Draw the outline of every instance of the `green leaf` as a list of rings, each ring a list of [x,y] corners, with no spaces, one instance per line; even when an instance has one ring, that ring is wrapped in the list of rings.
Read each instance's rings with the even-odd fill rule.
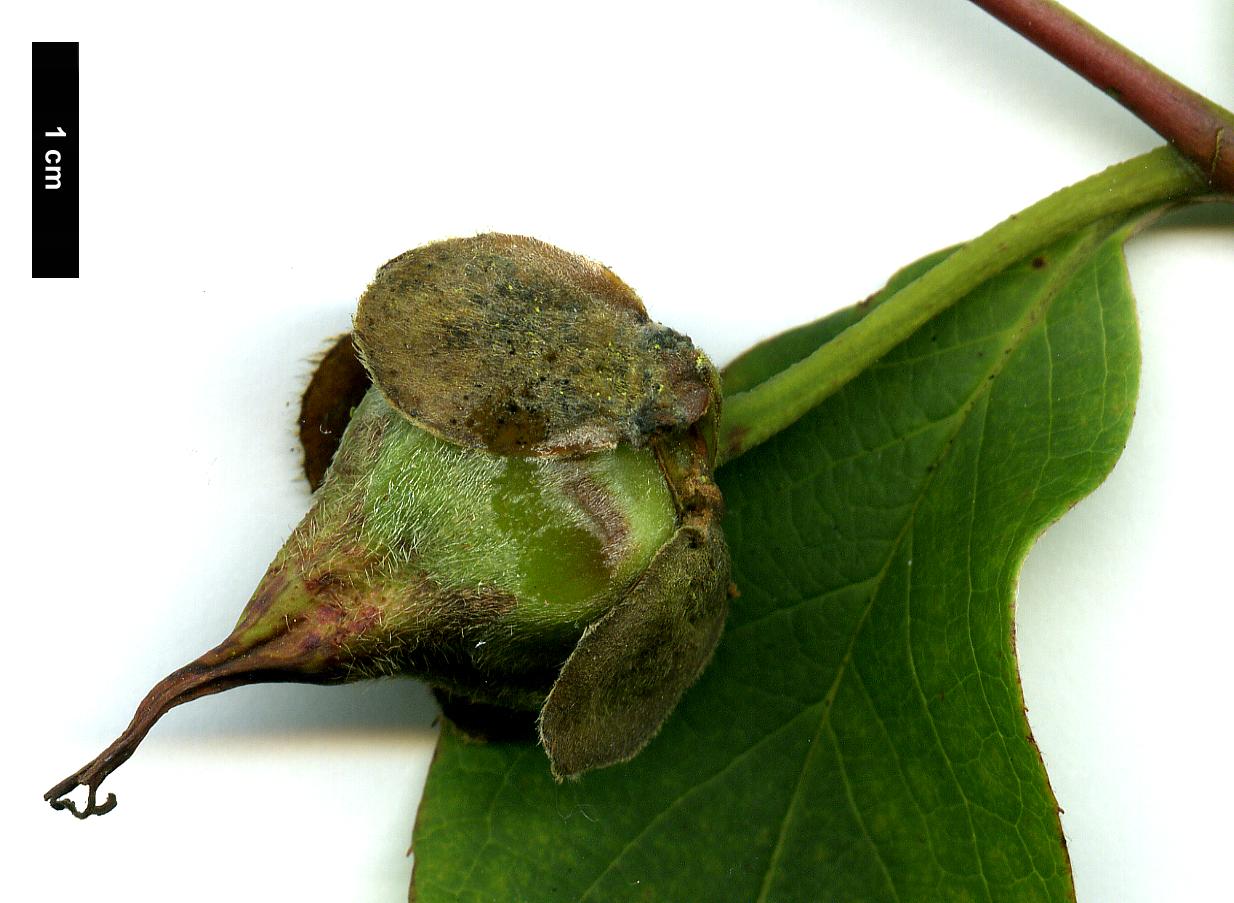
[[[1135,404],[1138,364],[1136,322],[1121,249],[1134,224],[1127,219],[1095,224],[990,280],[786,430],[722,471],[735,581],[740,589],[715,660],[650,746],[631,762],[562,785],[552,782],[543,751],[530,744],[472,744],[446,726],[428,780],[416,828],[413,897],[422,903],[596,901],[1058,901],[1074,897],[1057,808],[1025,718],[1013,647],[1013,597],[1021,561],[1040,531],[1101,482],[1124,446]],[[730,381],[775,369],[802,349],[774,341],[729,369]],[[855,315],[851,311],[812,327],[821,337]]]

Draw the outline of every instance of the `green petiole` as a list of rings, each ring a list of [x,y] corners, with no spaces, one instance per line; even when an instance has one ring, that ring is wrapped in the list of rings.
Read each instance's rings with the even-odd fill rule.
[[[913,334],[920,327],[994,275],[1042,247],[1101,218],[1150,205],[1161,204],[1212,191],[1204,173],[1168,146],[1119,164],[1053,194],[1014,215],[957,250],[954,254],[872,310],[869,314],[806,357],[750,389],[725,398],[720,433],[719,464],[735,458],[783,430]]]

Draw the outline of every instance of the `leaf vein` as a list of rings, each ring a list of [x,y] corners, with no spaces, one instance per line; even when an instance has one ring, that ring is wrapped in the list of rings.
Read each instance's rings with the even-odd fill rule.
[[[895,901],[900,901],[900,895],[880,851],[879,847],[870,834],[856,801],[845,764],[843,752],[833,726],[828,723],[828,731],[833,741],[837,765],[849,807],[866,841],[870,847],[881,872]]]

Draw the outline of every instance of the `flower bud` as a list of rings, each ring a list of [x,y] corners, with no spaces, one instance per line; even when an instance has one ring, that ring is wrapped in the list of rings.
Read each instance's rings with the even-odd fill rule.
[[[561,778],[630,758],[647,743],[712,655],[726,614],[730,564],[720,527],[721,499],[711,479],[720,397],[715,369],[688,339],[649,320],[637,296],[608,269],[529,238],[486,235],[428,245],[393,260],[379,271],[356,314],[354,342],[372,384],[353,413],[311,509],[273,561],[225,642],[154,687],[125,733],[97,759],[47,793],[53,805],[83,816],[112,808],[94,800],[98,783],[127,758],[162,713],[191,698],[258,681],[340,682],[387,675],[413,675],[456,699],[538,713],[539,732],[554,774]],[[89,804],[81,812],[63,796],[80,784],[89,787]]]

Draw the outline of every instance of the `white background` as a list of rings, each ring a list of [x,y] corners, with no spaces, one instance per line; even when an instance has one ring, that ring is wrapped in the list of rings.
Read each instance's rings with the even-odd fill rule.
[[[531,234],[605,261],[640,292],[655,317],[688,333],[721,363],[755,340],[866,296],[904,262],[977,233],[1049,192],[1159,143],[1127,113],[962,0],[748,3],[501,4],[23,4],[4,13],[3,290],[4,735],[0,825],[6,832],[0,894],[10,900],[404,900],[410,868],[406,847],[435,736],[427,693],[410,681],[334,689],[280,686],[241,689],[175,710],[105,787],[121,798],[116,813],[81,824],[43,804],[41,792],[110,742],[148,686],[225,635],[272,555],[308,506],[293,426],[298,393],[325,338],[346,328],[356,298],[379,263],[427,240],[491,229]],[[1234,330],[1234,231],[1225,226],[1168,224],[1135,241],[1129,253],[1145,334],[1142,403],[1128,450],[1111,480],[1045,537],[1024,568],[1017,629],[1030,717],[1061,802],[1080,901],[1227,900],[1234,781],[1228,766],[1231,612],[1230,337]],[[28,279],[28,40],[81,40],[82,278],[73,282]],[[1161,66],[1228,106],[1234,106],[1234,6],[1224,0],[1140,4],[1076,0],[1075,8]]]

